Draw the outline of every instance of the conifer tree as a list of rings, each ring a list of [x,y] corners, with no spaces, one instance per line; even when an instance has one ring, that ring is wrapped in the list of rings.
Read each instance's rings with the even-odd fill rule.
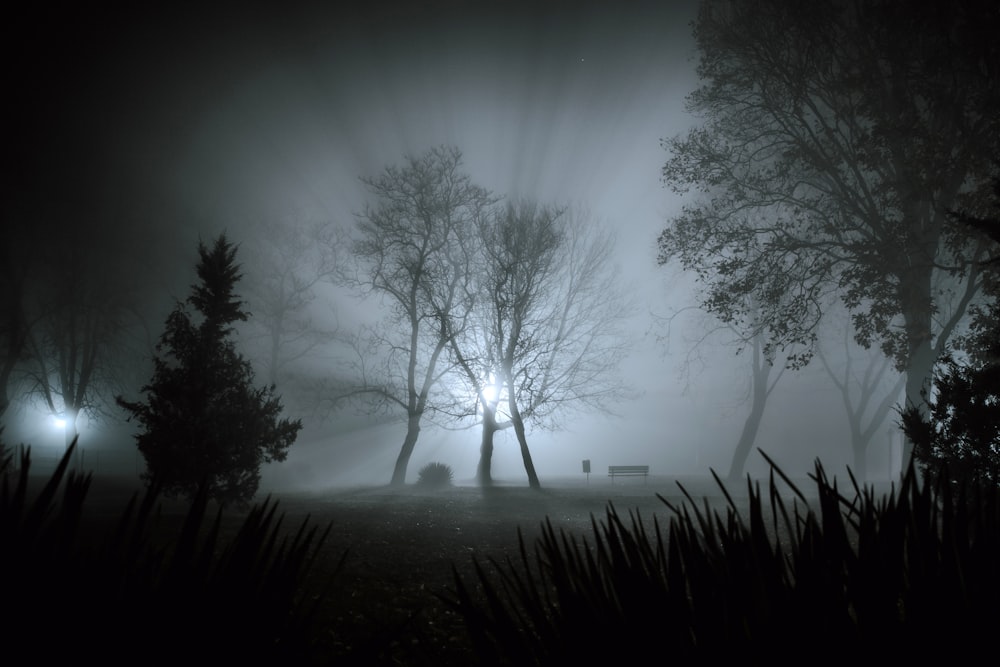
[[[222,503],[248,504],[258,489],[261,463],[284,460],[302,425],[299,420],[279,419],[283,407],[272,386],[255,388],[252,366],[235,348],[232,324],[249,318],[234,288],[240,277],[235,248],[222,234],[210,248],[199,242],[198,282],[185,303],[179,302],[166,320],[165,330],[157,346],[153,378],[141,391],[146,397],[145,402],[129,402],[118,396],[118,403],[145,428],[135,438],[148,467],[143,480],[162,489],[165,494],[192,496],[199,486],[206,483],[209,495]]]

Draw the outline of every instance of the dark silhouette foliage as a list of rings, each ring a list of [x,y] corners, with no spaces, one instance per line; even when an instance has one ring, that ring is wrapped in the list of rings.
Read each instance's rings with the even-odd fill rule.
[[[929,401],[930,413],[926,419],[912,406],[902,412],[902,425],[907,435],[914,444],[914,455],[926,475],[932,479],[944,474],[951,481],[963,481],[970,483],[1000,484],[1000,360],[1000,264],[996,256],[985,263],[982,290],[988,300],[971,308],[971,333],[962,342],[969,359],[962,363],[951,354],[942,357],[935,372],[934,394]],[[995,242],[1000,242],[1000,216],[980,217],[960,213],[953,216],[956,222],[979,231]],[[1000,176],[994,179],[995,210],[1000,214]]]
[[[716,477],[730,507],[724,512],[700,506],[685,490],[687,501],[677,507],[660,496],[672,514],[667,525],[646,521],[634,511],[623,517],[610,503],[603,523],[593,518],[593,537],[582,541],[546,522],[532,552],[522,537],[520,559],[476,561],[477,579],[468,583],[455,573],[455,591],[446,598],[463,617],[482,665],[640,664],[659,651],[667,651],[674,664],[712,664],[716,660],[733,660],[740,665],[842,664],[863,656],[923,663],[929,642],[941,638],[951,660],[959,661],[994,650],[993,630],[1000,619],[995,599],[1000,589],[1000,497],[997,488],[957,489],[921,483],[911,465],[898,490],[881,497],[853,481],[853,496],[841,493],[816,461],[816,496],[808,499],[775,465],[766,494],[748,478],[745,513]],[[791,506],[782,498],[781,483],[795,493]]]
[[[701,124],[663,143],[670,154],[662,172],[666,185],[695,195],[659,236],[659,262],[675,262],[695,275],[705,289],[700,300],[705,309],[750,334],[764,333],[769,350],[796,346],[795,366],[807,364],[822,330],[821,323],[836,298],[851,314],[855,340],[865,348],[876,347],[905,374],[906,399],[921,408],[937,359],[953,344],[981,283],[984,243],[962,226],[948,223],[949,209],[980,211],[979,202],[988,192],[990,164],[998,149],[998,19],[995,3],[978,0],[926,3],[870,2],[866,0],[762,1],[700,0],[693,33],[699,52],[699,86],[688,97],[688,110],[702,119]]]
[[[251,364],[234,348],[232,324],[248,319],[234,288],[240,277],[235,248],[222,234],[210,249],[199,243],[200,260],[197,269],[199,280],[186,302],[197,311],[201,323],[196,323],[185,304],[179,302],[166,321],[166,328],[157,346],[153,379],[142,388],[146,402],[118,401],[145,429],[134,437],[148,467],[143,479],[162,488],[164,494],[193,496],[204,483],[208,496],[222,503],[247,504],[258,490],[261,463],[283,460],[302,425],[298,420],[279,419],[282,406],[272,387],[256,388]]]
[[[308,575],[328,535],[306,521],[294,533],[284,527],[271,499],[252,507],[233,536],[223,538],[221,510],[209,526],[205,488],[199,489],[176,534],[166,537],[159,523],[157,489],[149,489],[142,499],[134,495],[115,524],[109,523],[106,535],[90,534],[95,526],[85,507],[93,476],[68,469],[77,442],[72,444],[42,488],[31,491],[30,450],[22,452],[17,470],[11,471],[11,457],[0,463],[0,571],[17,574],[4,582],[2,602],[8,665],[31,657],[40,664],[74,663],[112,665],[153,664],[316,664],[314,613],[322,596],[306,592]]]
[[[440,488],[452,485],[453,473],[451,467],[443,463],[437,462],[432,462],[425,465],[419,470],[417,485],[430,488]]]

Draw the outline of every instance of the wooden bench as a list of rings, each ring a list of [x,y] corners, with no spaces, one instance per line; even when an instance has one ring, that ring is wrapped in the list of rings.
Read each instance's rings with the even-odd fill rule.
[[[614,484],[614,478],[617,476],[643,476],[644,478],[648,477],[649,471],[649,465],[630,465],[628,466],[609,466],[608,476],[612,478],[612,484]]]

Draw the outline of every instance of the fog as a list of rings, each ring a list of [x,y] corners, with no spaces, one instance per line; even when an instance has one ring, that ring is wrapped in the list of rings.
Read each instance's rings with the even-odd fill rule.
[[[8,155],[5,214],[56,238],[78,232],[77,252],[98,252],[86,239],[118,238],[125,249],[113,253],[142,297],[134,301],[139,319],[127,351],[136,374],[120,390],[133,398],[148,375],[150,351],[175,300],[183,298],[194,279],[197,244],[224,231],[237,243],[252,245],[255,226],[294,219],[330,221],[349,233],[368,196],[360,179],[437,145],[458,146],[472,181],[504,196],[580,206],[617,234],[616,261],[638,304],[629,328],[633,347],[621,370],[636,394],[609,414],[573,413],[558,431],[531,430],[528,435],[540,479],[583,478],[580,460],[589,459],[598,478],[606,465],[649,464],[656,475],[687,475],[728,470],[747,412],[748,356],[719,336],[706,337],[690,357],[707,324],[697,312],[696,283],[677,268],[657,266],[656,237],[683,200],[662,185],[663,139],[683,132],[697,122],[684,111],[684,98],[697,84],[691,27],[695,2],[416,3],[388,1],[343,10],[331,2],[285,10],[184,10],[171,6],[105,16],[80,7],[57,19],[39,11],[11,28],[4,55],[14,68],[8,126],[16,135]],[[288,390],[285,407],[305,424],[286,461],[264,468],[265,489],[387,483],[406,425],[353,407],[331,412],[311,410],[299,392]],[[850,438],[839,394],[817,361],[800,371],[786,371],[771,396],[755,443],[797,477],[809,472],[818,456],[832,472],[851,464]],[[428,461],[450,464],[458,483],[473,483],[480,447],[476,424],[438,426],[425,424],[409,465],[409,480]],[[81,422],[81,441],[107,469],[130,470],[137,465],[131,425],[112,412],[100,423]],[[32,443],[42,457],[64,446],[48,415],[38,402],[11,407],[5,441]],[[343,288],[324,286],[313,307],[344,331],[381,316],[378,300],[357,298]],[[500,481],[521,485],[526,476],[512,431],[498,433],[492,473]],[[869,477],[884,480],[899,471],[890,443],[899,439],[887,422],[869,445]],[[331,342],[307,363],[314,372],[344,353]],[[745,469],[756,476],[767,471],[765,460],[752,453]],[[841,363],[833,332],[830,362]]]

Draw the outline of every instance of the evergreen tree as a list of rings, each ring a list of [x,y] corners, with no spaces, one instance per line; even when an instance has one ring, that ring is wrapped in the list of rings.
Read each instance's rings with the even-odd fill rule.
[[[198,283],[185,303],[178,303],[167,319],[165,330],[159,341],[152,380],[140,390],[146,395],[146,402],[130,402],[118,397],[118,403],[143,425],[144,431],[134,436],[148,467],[143,479],[147,484],[159,486],[167,495],[193,495],[200,484],[207,484],[209,495],[222,503],[247,504],[258,490],[261,463],[284,460],[302,425],[299,420],[278,419],[283,408],[272,387],[256,388],[251,364],[235,349],[232,324],[249,318],[233,288],[241,276],[235,258],[237,249],[221,235],[210,249],[199,242]],[[187,306],[193,307],[200,317],[196,323]]]

